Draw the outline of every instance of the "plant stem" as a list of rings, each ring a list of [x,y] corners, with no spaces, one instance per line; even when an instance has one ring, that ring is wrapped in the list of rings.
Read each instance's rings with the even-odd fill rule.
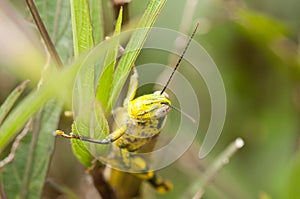
[[[228,146],[215,160],[212,164],[212,166],[205,172],[203,181],[201,186],[198,190],[196,194],[194,195],[193,199],[201,199],[204,193],[205,193],[205,189],[207,186],[214,178],[219,171],[221,169],[227,164],[229,163],[229,159],[235,154],[235,152],[244,146],[244,142],[243,139],[239,138],[238,138]]]
[[[61,60],[50,37],[46,28],[40,16],[35,4],[33,0],[26,0],[27,5],[37,26],[40,33],[42,37],[53,60],[55,64],[58,68],[62,68],[63,65]]]

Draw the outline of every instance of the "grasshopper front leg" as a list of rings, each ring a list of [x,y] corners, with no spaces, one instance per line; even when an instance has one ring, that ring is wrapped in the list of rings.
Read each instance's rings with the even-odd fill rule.
[[[60,130],[56,130],[55,133],[55,135],[59,135],[65,138],[74,139],[80,139],[80,140],[94,143],[101,144],[108,144],[112,143],[121,137],[126,131],[126,125],[125,125],[120,128],[116,130],[110,134],[105,138],[101,140],[98,140],[87,137],[82,136],[73,134],[74,133],[67,134]]]

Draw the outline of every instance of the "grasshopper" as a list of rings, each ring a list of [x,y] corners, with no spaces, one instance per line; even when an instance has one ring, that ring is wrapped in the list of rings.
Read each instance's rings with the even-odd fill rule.
[[[143,180],[147,180],[160,194],[166,192],[172,188],[172,184],[158,176],[152,171],[147,168],[147,162],[137,154],[147,143],[148,143],[159,135],[163,127],[167,117],[167,115],[172,108],[177,110],[179,110],[172,106],[170,100],[165,92],[173,76],[184,56],[192,39],[199,25],[198,22],[186,45],[181,55],[168,80],[164,87],[161,91],[157,91],[152,94],[145,95],[135,98],[136,91],[138,86],[137,79],[137,70],[134,68],[130,79],[128,92],[123,103],[122,109],[126,110],[122,125],[102,140],[98,140],[73,134],[67,134],[60,130],[56,130],[56,134],[66,138],[79,139],[86,142],[90,142],[98,144],[112,144],[113,146],[112,154],[117,154],[115,158],[121,159],[122,164],[126,167],[138,167],[140,173],[134,173],[135,176]]]

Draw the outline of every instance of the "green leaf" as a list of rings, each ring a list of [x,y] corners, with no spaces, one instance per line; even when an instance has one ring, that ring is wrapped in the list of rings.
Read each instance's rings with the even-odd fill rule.
[[[4,121],[0,128],[0,151],[2,151],[14,138],[33,114],[35,114],[47,101],[53,97],[61,97],[61,99],[65,99],[65,93],[68,93],[69,88],[61,85],[70,85],[74,80],[75,75],[78,71],[79,65],[74,64],[74,66],[61,71],[54,74],[49,74],[49,79],[47,79],[38,91],[34,91],[22,100],[12,111],[7,117]]]
[[[120,34],[123,15],[123,8],[121,7],[117,21],[114,34],[115,38],[112,42],[111,46],[108,51],[107,55],[104,62],[104,68],[99,80],[99,82],[96,93],[96,99],[100,102],[101,102],[102,106],[105,111],[105,115],[109,115],[111,111],[111,107],[108,107],[108,100],[110,95],[113,77],[114,69],[116,62],[118,53],[119,45],[119,39],[118,35]]]
[[[73,110],[75,117],[75,122],[72,129],[72,133],[83,136],[90,136],[92,126],[92,122],[94,117],[93,110],[93,101],[95,97],[94,82],[94,78],[95,72],[94,67],[94,63],[90,64],[85,64],[80,70],[77,76],[73,92]],[[71,0],[71,10],[72,20],[73,40],[75,56],[76,58],[83,52],[90,49],[94,47],[93,38],[93,30],[92,26],[89,6],[88,1],[84,0]],[[89,150],[89,146],[87,146],[79,140],[72,140],[72,148],[75,155],[81,163],[86,166],[90,166],[91,161],[92,157]]]
[[[5,102],[1,105],[0,110],[0,124],[1,124],[8,113],[11,109],[13,105],[14,105],[16,101],[24,90],[27,85],[30,82],[27,80],[25,81],[11,92],[11,94],[6,98]]]
[[[93,109],[94,99],[95,101],[95,95],[93,95],[94,83],[93,79],[94,75],[93,67],[89,66],[94,62],[86,62],[81,69],[77,77],[73,97],[73,108],[75,115],[75,125],[76,129],[73,133],[77,133],[82,136],[87,136],[95,139],[104,137],[106,133],[105,126],[102,121],[106,121],[104,115],[97,115]],[[116,100],[116,96],[118,95],[135,60],[147,36],[149,29],[144,29],[150,27],[156,19],[161,9],[165,2],[165,0],[152,0],[149,4],[138,26],[139,30],[134,32],[130,41],[129,42],[125,55],[121,58],[120,63],[115,72],[112,82],[112,89],[108,100],[104,100],[104,96],[102,100],[106,106],[101,108],[104,108],[110,107],[112,99]],[[95,144],[87,143],[81,143],[74,140],[72,143],[73,150],[76,156],[84,165],[89,166],[91,161],[91,156],[98,156],[97,152],[92,155],[93,151],[103,150],[103,157],[105,152],[104,152],[105,147],[97,146]],[[108,90],[110,85],[107,81],[111,81],[109,76],[111,75],[113,68],[117,52],[115,47],[119,45],[117,41],[107,49],[111,48],[112,50],[106,58],[106,64],[109,63],[109,69],[103,72],[105,80],[102,78],[103,83],[98,87],[98,93],[104,90]],[[122,12],[120,14],[116,29],[116,35],[120,30]],[[97,48],[90,53],[91,54],[98,49]],[[105,91],[103,95],[107,95],[107,91]],[[82,38],[86,38],[88,36],[82,36]],[[110,96],[112,92],[114,96]],[[72,23],[76,22],[74,19]],[[87,34],[91,34],[88,31]]]
[[[34,92],[23,100],[22,101],[8,116],[1,126],[0,129],[0,151],[1,151],[10,143],[25,124],[26,122],[46,101],[45,99],[49,99],[50,97],[47,93],[47,92],[40,91],[38,92]]]
[[[71,16],[70,7],[70,1],[64,1],[42,0],[34,0],[43,21],[59,55],[64,63],[68,63],[72,57],[73,53],[73,49],[71,48],[72,44]]]
[[[87,149],[85,145],[81,140],[73,139],[71,140],[72,144],[72,149],[75,156],[79,161],[82,164],[86,167],[92,166],[91,165],[93,159],[94,159],[92,155]],[[76,123],[73,123],[72,128],[72,133],[78,135],[79,133],[75,124]]]
[[[102,0],[89,0],[90,10],[91,16],[93,35],[94,42],[95,44],[99,44],[103,39],[104,35],[103,24],[103,13]]]
[[[47,173],[51,157],[54,147],[54,142],[53,131],[57,128],[62,105],[56,101],[49,101],[44,107],[42,111],[35,118],[32,125],[32,130],[25,137],[16,152],[14,161],[6,165],[3,170],[1,177],[2,185],[7,198],[40,198],[42,190]]]
[[[57,96],[59,90],[64,89],[60,85],[69,85],[74,79],[75,74],[78,69],[78,65],[74,64],[74,68],[54,74],[47,73],[44,77],[45,86],[44,84],[39,91],[34,91],[21,101],[12,111],[5,120],[0,128],[0,151],[2,151],[14,138],[23,127],[30,117],[34,114],[52,97]],[[72,41],[69,33],[71,33],[70,18],[70,9],[68,1],[53,1],[35,0],[42,19],[43,19],[51,37],[56,45],[57,49],[63,55],[65,61],[70,58],[72,50],[69,45]],[[13,32],[19,35],[17,43],[26,47],[26,52],[23,48],[19,47],[16,49],[22,49],[22,55],[27,59],[16,59],[22,61],[5,65],[8,69],[15,67],[25,76],[32,75],[40,74],[40,71],[31,71],[29,69],[38,65],[40,69],[45,62],[42,51],[34,52],[38,49],[33,48],[35,43],[39,38],[34,41],[34,37],[30,37],[30,41],[26,36],[30,35],[33,36],[27,29],[27,27],[23,27],[24,21],[18,18],[12,17],[5,19],[10,24],[17,27],[12,30],[21,30]],[[7,56],[14,57],[19,54],[17,51],[9,51]],[[10,9],[10,16],[19,16]],[[25,33],[20,31],[25,29]],[[16,20],[9,21],[13,18]],[[13,28],[9,26],[6,28]],[[50,69],[53,66],[49,66]]]
[[[12,111],[7,117],[4,121],[0,128],[0,151],[3,151],[6,146],[10,143],[32,115],[38,111],[47,101],[53,97],[58,97],[63,100],[67,100],[70,98],[66,98],[66,94],[69,94],[72,89],[70,86],[73,86],[75,77],[77,75],[80,68],[82,66],[83,60],[87,62],[93,62],[99,58],[92,54],[86,54],[77,58],[75,62],[71,66],[64,69],[60,71],[55,71],[55,73],[45,75],[44,83],[38,91],[33,91],[20,102]],[[104,55],[108,45],[103,43],[97,50],[98,55]],[[69,107],[71,103],[69,100],[65,102]],[[74,93],[77,91],[75,89]],[[34,60],[33,58],[30,60]]]
[[[90,49],[94,47],[93,38],[93,31],[90,16],[90,12],[88,2],[85,0],[71,0],[71,6],[72,24],[75,58],[81,53]],[[90,64],[82,67],[81,68],[78,74],[75,84],[73,95],[74,106],[73,107],[76,115],[79,110],[75,110],[78,109],[83,108],[94,99],[95,94],[94,87],[94,63]]]
[[[109,133],[109,128],[108,123],[102,110],[101,104],[95,102],[93,107],[91,109],[87,109],[84,113],[88,113],[79,115],[76,121],[72,126],[72,133],[83,136],[88,136],[94,139],[102,139],[106,137]],[[87,142],[83,142],[77,139],[72,139],[72,147],[74,154],[81,163],[87,167],[90,167],[93,159],[96,157],[104,156],[108,154],[110,146],[106,145],[96,144]]]
[[[95,118],[97,114],[92,110],[95,98],[93,94],[94,85],[93,82],[94,72],[90,66],[91,60],[89,62],[85,62],[79,73],[77,78],[73,96],[73,108],[75,115],[75,125],[76,129],[73,133],[97,139],[105,137],[106,131],[103,121],[107,119],[103,115],[99,115]],[[128,44],[126,53],[122,57],[113,77],[111,91],[108,101],[103,101],[107,96],[100,99],[105,103],[101,104],[106,113],[107,111],[107,107],[110,108],[118,95],[134,62],[138,55],[143,44],[146,39],[149,29],[144,29],[149,27],[153,24],[157,17],[166,0],[152,0],[149,4],[137,28],[141,28],[140,30],[134,32]],[[91,156],[96,156],[97,157],[101,156],[101,148],[104,155],[106,152],[105,147],[89,143],[83,143],[78,141],[72,140],[72,145],[75,155],[83,165],[89,166],[91,162]],[[118,46],[118,40],[113,40],[113,45],[106,49],[112,48],[112,49],[106,58],[106,64],[109,63],[109,69],[103,72],[105,79],[100,80],[99,90],[104,89],[110,90],[110,86],[111,78],[112,70],[114,65],[116,54],[116,46]],[[117,33],[120,31],[121,19],[121,12],[116,29]],[[94,51],[97,55],[98,48],[96,48],[89,54],[93,55]],[[82,38],[86,38],[86,36],[82,36]],[[97,151],[94,154],[93,151]]]
[[[157,18],[162,8],[166,2],[166,0],[153,0],[149,2],[149,3],[136,29],[127,45],[123,55],[120,60],[117,68],[114,75],[111,94],[108,102],[109,106],[113,106],[119,94],[134,63],[137,57],[141,50],[151,26],[153,25]]]
[[[96,101],[94,104],[95,116],[97,120],[97,124],[98,130],[101,130],[102,131],[100,139],[102,138],[102,139],[107,136],[110,132],[109,130],[109,126],[107,120],[105,119],[105,115],[101,106],[101,104],[100,104]]]
[[[71,8],[72,24],[73,40],[73,44],[75,57],[79,55],[80,53],[92,48],[94,46],[93,37],[93,31],[91,22],[89,6],[87,1],[85,0],[71,0]]]

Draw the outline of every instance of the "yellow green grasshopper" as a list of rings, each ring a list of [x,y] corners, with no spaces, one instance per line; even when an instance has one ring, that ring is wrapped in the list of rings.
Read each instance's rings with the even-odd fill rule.
[[[170,109],[177,109],[171,105],[171,101],[165,91],[174,74],[183,58],[195,34],[199,24],[197,24],[186,45],[182,53],[167,82],[162,90],[135,98],[136,91],[138,86],[137,77],[137,72],[135,68],[133,69],[133,73],[130,79],[129,87],[127,95],[123,103],[122,109],[126,109],[125,116],[122,115],[123,121],[119,128],[111,133],[105,138],[101,140],[98,140],[73,134],[67,134],[60,130],[56,130],[56,134],[66,138],[79,139],[82,141],[100,144],[112,144],[113,146],[112,153],[116,152],[115,158],[121,159],[121,163],[126,167],[134,166],[139,168],[140,173],[132,174],[141,179],[146,180],[159,192],[164,193],[172,188],[172,184],[156,175],[154,172],[147,167],[147,161],[142,158],[138,153],[144,146],[159,135],[163,127]]]

